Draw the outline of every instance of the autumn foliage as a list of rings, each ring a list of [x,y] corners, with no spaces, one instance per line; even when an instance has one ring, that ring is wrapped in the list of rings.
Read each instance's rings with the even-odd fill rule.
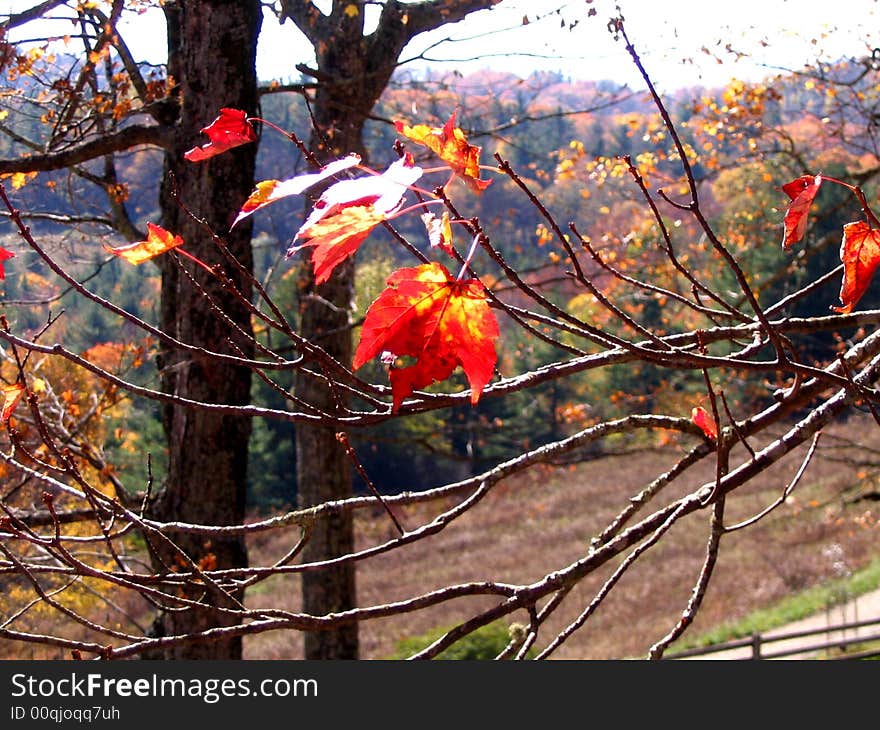
[[[493,344],[500,332],[479,279],[463,277],[469,262],[465,260],[460,275],[454,278],[439,262],[397,271],[388,278],[387,288],[369,308],[352,366],[355,370],[380,353],[391,364],[392,412],[396,412],[412,392],[449,378],[457,366],[461,366],[471,386],[471,400],[474,404],[493,375],[497,357]],[[380,174],[365,168],[366,175],[334,181],[321,193],[286,253],[288,258],[304,248],[312,249],[311,260],[317,285],[327,281],[337,266],[354,253],[375,227],[402,214],[405,195],[424,174],[407,152]],[[454,125],[454,113],[442,129],[397,124],[398,131],[434,151],[474,192],[483,191],[492,181],[478,179],[480,148],[469,145],[463,132]],[[260,181],[241,209],[232,225],[281,198],[302,194],[317,185],[361,166],[358,155],[350,155],[323,165],[318,171],[282,180]],[[195,163],[257,139],[245,111],[223,108],[216,120],[202,130],[212,140],[206,146],[188,151],[184,158]],[[135,265],[183,245],[182,238],[150,222],[146,240],[109,250]],[[430,246],[452,254],[452,231],[448,212],[436,220],[431,213],[422,213]],[[402,367],[392,363],[399,358],[415,358],[416,363]],[[434,193],[420,191],[434,199]]]
[[[862,191],[857,187],[833,178],[823,178],[827,182],[839,185],[852,192],[862,207],[866,220],[852,222],[844,225],[840,253],[840,259],[844,266],[844,274],[839,296],[841,305],[832,308],[839,313],[850,313],[867,290],[880,262],[880,223],[868,206]],[[822,175],[804,175],[784,185],[783,190],[791,200],[785,214],[783,247],[786,251],[803,238],[807,228],[810,209],[823,181]]]
[[[392,358],[413,357],[417,362],[403,367],[392,365],[390,375],[393,393],[393,410],[397,410],[408,395],[431,384],[448,378],[460,364],[471,385],[471,402],[476,404],[482,391],[493,375],[496,358],[494,343],[499,334],[498,325],[487,303],[482,284],[476,279],[455,280],[439,262],[400,270],[388,277],[387,287],[369,308],[363,326],[360,342],[354,357],[353,368],[358,369],[367,361],[384,352],[390,353]]]
[[[238,146],[256,141],[257,135],[245,112],[240,110],[225,108],[220,110],[219,116],[201,131],[208,136],[210,141],[201,147],[192,148],[184,154],[184,158],[192,162],[201,162]]]
[[[167,153],[197,178],[244,155],[240,147],[282,133],[309,168],[293,175],[281,155],[255,185],[250,174],[210,217],[189,207],[196,187],[164,190],[177,198],[165,225],[128,226],[123,246],[105,245],[102,266],[152,285],[138,296],[160,301],[154,268],[141,263],[160,262],[163,287],[161,302],[130,301],[124,283],[112,282],[105,291],[79,267],[62,264],[1,194],[27,254],[7,265],[10,292],[19,279],[47,289],[41,314],[23,324],[0,317],[0,462],[7,497],[0,518],[1,639],[32,619],[28,602],[72,615],[80,633],[47,637],[44,643],[108,659],[269,631],[318,632],[472,601],[462,622],[415,654],[433,658],[472,629],[499,618],[524,621],[498,657],[521,658],[536,650],[547,658],[589,619],[620,577],[690,515],[707,517],[687,606],[673,605],[667,633],[647,650],[657,658],[685,632],[703,598],[725,534],[796,503],[788,498],[816,452],[822,428],[858,409],[880,424],[880,310],[854,312],[871,300],[869,292],[880,261],[880,225],[861,187],[880,156],[821,150],[828,154],[798,155],[796,148],[820,130],[802,120],[768,133],[769,111],[782,98],[769,86],[734,82],[716,93],[702,90],[679,126],[628,46],[649,91],[650,100],[568,117],[557,104],[568,88],[559,80],[544,91],[543,111],[561,125],[554,135],[485,136],[497,141],[491,161],[458,124],[453,108],[476,114],[497,107],[507,120],[535,109],[513,109],[526,85],[494,97],[489,84],[479,93],[419,88],[374,114],[382,148],[321,158],[293,135],[242,109],[224,108],[201,132]],[[520,563],[502,581],[479,559],[446,560],[445,543],[424,543],[431,558],[450,570],[442,587],[400,596],[360,593],[361,604],[340,609],[268,605],[274,587],[253,601],[242,594],[270,577],[279,584],[362,563],[387,571],[386,554],[461,525],[496,536],[474,511],[477,503],[502,510],[518,488],[528,506],[515,518],[525,532],[551,509],[555,475],[575,484],[583,512],[562,514],[572,532],[531,533],[510,552]],[[209,524],[202,512],[185,519],[172,511],[181,494],[164,491],[176,465],[137,428],[162,425],[200,460],[218,455],[225,438],[249,446],[256,473],[279,465],[280,500],[255,502],[273,513]],[[313,434],[334,436],[308,455],[345,458],[339,474],[357,473],[365,491],[359,495],[306,498],[291,491],[291,462],[298,463]],[[312,539],[337,518],[364,515],[356,541],[336,554],[308,555]],[[190,613],[229,622],[159,637],[146,626],[143,615],[159,608],[166,617]],[[70,335],[94,310],[107,317],[127,341],[146,335],[138,346],[91,339],[82,347]],[[257,232],[252,248],[244,234],[297,197],[303,214],[280,217],[281,236]],[[115,602],[121,592],[137,605],[118,622],[99,613],[104,588]],[[165,329],[153,323],[182,293],[193,318]],[[228,399],[203,388],[233,369],[246,377]],[[229,566],[217,546],[235,542],[263,562]],[[126,183],[101,180],[113,205],[126,206]],[[625,599],[605,613],[629,619],[644,607]],[[217,427],[211,438],[193,439],[189,428],[204,417]],[[543,541],[558,549],[549,565],[530,562]],[[616,486],[600,499],[592,487],[602,469]],[[125,93],[108,104],[105,118],[125,118]],[[59,312],[70,300],[87,303],[82,320]],[[138,462],[136,479],[107,455]],[[419,575],[418,549],[400,554]],[[803,446],[802,466],[779,478]],[[445,113],[410,120],[400,118],[441,107]],[[784,161],[779,139],[791,140],[794,152]],[[12,252],[0,247],[0,279]],[[755,478],[772,466],[777,472],[765,484]]]

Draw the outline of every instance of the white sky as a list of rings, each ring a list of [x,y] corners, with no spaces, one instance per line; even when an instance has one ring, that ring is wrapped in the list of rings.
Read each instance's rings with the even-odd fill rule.
[[[504,0],[497,8],[472,14],[465,20],[423,37],[416,48],[405,50],[404,57],[415,56],[429,44],[447,38],[453,39],[430,50],[430,58],[453,59],[434,67],[467,72],[487,67],[526,75],[537,69],[560,71],[573,78],[609,79],[641,86],[621,42],[614,42],[606,27],[618,3],[626,20],[627,31],[657,84],[667,90],[684,85],[720,85],[733,76],[754,80],[773,72],[777,67],[798,68],[822,51],[825,59],[865,55],[880,44],[880,8],[877,0],[703,0]],[[312,61],[311,48],[290,21],[280,27],[273,17],[266,17],[259,47],[258,68],[261,78],[296,79],[295,63]],[[159,62],[165,50],[161,14],[156,15],[136,18],[136,33],[125,33],[137,56]],[[30,7],[37,0],[0,0],[0,15]],[[750,55],[735,62],[725,45]],[[704,47],[724,60],[723,64],[703,51]],[[597,14],[588,18],[588,10],[595,9]],[[320,8],[328,0],[315,0]],[[578,20],[573,30],[567,26]]]

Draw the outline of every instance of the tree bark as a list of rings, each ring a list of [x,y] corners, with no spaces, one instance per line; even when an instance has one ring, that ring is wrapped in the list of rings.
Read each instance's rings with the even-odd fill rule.
[[[309,146],[322,161],[356,151],[366,161],[362,130],[364,121],[375,100],[359,99],[353,89],[357,80],[363,76],[363,60],[357,45],[347,50],[342,43],[333,43],[333,58],[329,62],[335,73],[343,74],[353,82],[352,89],[340,95],[338,86],[320,85],[312,106],[316,127]],[[310,260],[306,256],[300,265],[298,280],[300,331],[305,338],[319,345],[340,363],[350,363],[353,357],[350,316],[354,282],[354,262],[351,258],[338,268],[330,280],[316,288]],[[298,426],[296,433],[298,502],[304,507],[351,496],[352,490],[351,464],[336,439],[334,429]],[[303,609],[318,616],[346,610],[356,606],[355,565],[347,564],[304,573],[302,581]],[[354,548],[353,515],[349,512],[320,521],[315,527],[302,557],[306,562],[318,561],[352,552]],[[357,659],[359,652],[357,624],[348,624],[329,631],[305,634],[304,645],[306,659]],[[346,406],[349,398],[312,378],[298,377],[295,395],[330,412]],[[351,32],[356,43],[363,36],[355,29]]]
[[[220,265],[243,297],[250,300],[251,290],[247,277],[230,265],[210,234],[216,232],[245,269],[252,270],[251,225],[241,225],[229,232],[230,221],[253,188],[256,145],[245,145],[201,163],[185,162],[183,151],[205,141],[199,130],[216,117],[221,107],[232,107],[254,113],[257,107],[256,44],[262,18],[259,0],[188,0],[164,4],[169,32],[169,75],[178,81],[181,106],[172,148],[166,155],[161,195],[162,225],[185,239],[188,251],[209,265]],[[157,519],[217,525],[242,524],[244,517],[248,442],[251,428],[250,420],[170,405],[164,409],[163,422],[169,446],[167,477],[150,515]],[[180,340],[211,351],[252,355],[250,316],[242,302],[201,267],[182,257],[166,256],[162,258],[161,328]],[[249,403],[251,376],[249,369],[205,362],[190,354],[163,350],[159,364],[163,390],[200,401],[229,404]],[[160,613],[152,627],[157,635],[178,635],[235,623],[235,619],[211,607],[234,608],[243,598],[243,590],[230,595],[209,591],[203,599],[206,608]],[[247,555],[243,538],[205,540],[198,536],[176,535],[174,540],[194,562],[220,569],[247,567]],[[169,651],[163,658],[241,659],[241,639],[231,639],[219,642],[183,645]],[[153,542],[154,567],[161,572],[184,568],[178,555]],[[234,323],[234,328],[217,315],[218,309]],[[207,227],[193,219],[187,210],[207,222]]]
[[[366,162],[366,152],[363,141],[363,125],[391,77],[405,44],[419,33],[462,19],[470,12],[491,7],[501,0],[429,0],[408,4],[392,0],[384,3],[376,31],[364,36],[364,13],[350,11],[362,3],[334,2],[329,15],[324,15],[310,2],[291,0],[282,2],[282,19],[291,18],[314,46],[318,68],[313,72],[319,83],[312,106],[315,125],[310,148],[322,162],[356,151]],[[354,260],[348,259],[326,283],[316,288],[308,259],[302,262],[299,273],[300,332],[306,338],[320,345],[336,360],[349,365],[352,355],[351,327],[349,318],[354,287]],[[299,426],[296,433],[298,499],[303,507],[352,495],[351,466],[332,429]],[[355,566],[350,563],[303,573],[302,587],[304,609],[311,614],[324,615],[356,607]],[[304,551],[304,561],[320,561],[346,554],[354,548],[354,533],[351,512],[317,524]],[[333,630],[305,634],[305,655],[307,659],[355,659],[358,655],[357,624],[349,624]],[[299,377],[295,386],[295,395],[328,411],[341,410],[347,405],[346,397],[312,378]]]

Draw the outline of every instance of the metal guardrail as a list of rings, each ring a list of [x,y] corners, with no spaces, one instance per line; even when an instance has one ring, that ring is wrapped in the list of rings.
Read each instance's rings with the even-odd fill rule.
[[[870,620],[845,623],[807,630],[769,635],[756,632],[749,637],[711,645],[666,654],[665,659],[683,659],[698,656],[706,656],[727,650],[750,647],[751,654],[736,658],[747,660],[789,658],[803,654],[813,655],[823,652],[831,652],[852,646],[877,642],[876,647],[857,652],[848,653],[844,651],[829,655],[828,659],[859,659],[880,656],[880,630],[867,634],[859,634],[858,630],[873,627],[880,627],[880,618]],[[818,643],[811,643],[774,651],[766,651],[765,647],[782,642],[828,634],[841,633],[841,638],[833,639]],[[856,631],[856,635],[847,637],[845,632]]]

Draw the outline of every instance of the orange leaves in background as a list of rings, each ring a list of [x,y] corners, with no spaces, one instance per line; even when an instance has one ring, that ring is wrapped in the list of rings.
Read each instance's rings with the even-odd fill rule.
[[[798,242],[803,238],[808,221],[809,210],[822,182],[822,176],[804,175],[782,186],[782,190],[788,195],[791,200],[786,212],[784,220],[784,229],[783,248],[788,251],[792,245]]]
[[[844,225],[840,254],[844,267],[844,276],[840,293],[841,307],[831,307],[836,312],[849,313],[866,291],[880,262],[880,230],[871,228],[867,223],[860,221]]]
[[[440,128],[421,124],[410,126],[400,121],[394,122],[398,132],[409,139],[427,147],[440,157],[474,192],[479,193],[489,186],[492,181],[479,179],[480,169],[479,159],[481,147],[469,145],[462,129],[455,127],[455,112],[453,112],[444,126]]]
[[[178,235],[173,234],[156,224],[147,223],[148,233],[146,240],[115,248],[105,247],[109,251],[115,255],[123,258],[133,264],[139,264],[179,246],[184,243],[183,239]]]
[[[0,421],[4,422],[8,421],[19,402],[25,391],[24,386],[19,383],[3,386],[3,402],[2,411],[0,411]]]
[[[398,212],[407,189],[422,175],[422,169],[415,166],[409,154],[394,163],[383,174],[342,181],[331,186],[321,195],[308,218],[297,232],[287,254],[288,258],[304,247],[313,247],[312,261],[317,284],[327,280],[336,266],[356,251],[360,244],[375,227]],[[305,242],[296,245],[301,238]]]
[[[3,261],[13,258],[16,255],[2,247],[0,247],[0,279],[5,279],[5,270],[3,265]]]
[[[238,146],[256,141],[257,137],[255,130],[247,119],[246,112],[230,108],[222,108],[218,117],[209,125],[199,130],[210,138],[210,142],[200,147],[192,148],[183,155],[185,159],[192,162],[203,161]]]
[[[392,412],[396,412],[405,398],[415,390],[448,378],[457,366],[461,365],[471,387],[471,402],[476,403],[493,374],[497,358],[494,343],[499,334],[497,322],[488,305],[481,282],[477,279],[455,280],[439,262],[396,270],[387,281],[387,287],[373,303],[367,312],[353,363],[355,370],[374,357],[388,351],[394,356],[415,358],[415,363],[404,367],[392,367],[390,373],[393,398]]]
[[[713,417],[702,407],[696,407],[692,409],[692,422],[698,426],[705,434],[709,439],[716,440],[718,436],[718,432],[717,425]]]

